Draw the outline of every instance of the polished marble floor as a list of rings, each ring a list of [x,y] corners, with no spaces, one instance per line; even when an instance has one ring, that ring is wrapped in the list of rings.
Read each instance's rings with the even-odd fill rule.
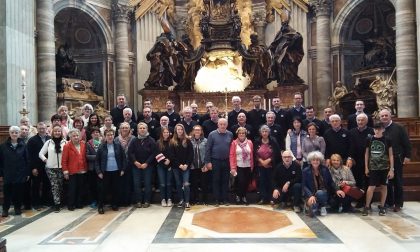
[[[26,211],[21,217],[11,216],[0,221],[0,236],[7,238],[7,251],[61,251],[124,251],[214,251],[305,251],[356,251],[417,251],[420,246],[420,202],[407,202],[402,213],[389,213],[384,217],[380,217],[375,209],[371,215],[363,218],[360,214],[329,214],[325,217],[312,218],[286,210],[274,210],[268,206],[223,206],[218,208],[211,206],[193,206],[188,212],[178,208],[166,208],[156,205],[146,209],[124,208],[117,212],[109,210],[103,215],[98,215],[94,209],[86,208],[71,212],[64,209],[58,214],[46,209],[42,211]]]

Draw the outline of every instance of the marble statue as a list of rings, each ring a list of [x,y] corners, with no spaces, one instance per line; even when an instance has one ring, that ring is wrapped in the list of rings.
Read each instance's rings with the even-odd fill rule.
[[[339,105],[340,101],[340,99],[348,93],[348,92],[347,88],[343,85],[341,81],[337,81],[335,85],[335,88],[333,92],[332,96],[329,97],[329,102],[331,107],[335,108]]]

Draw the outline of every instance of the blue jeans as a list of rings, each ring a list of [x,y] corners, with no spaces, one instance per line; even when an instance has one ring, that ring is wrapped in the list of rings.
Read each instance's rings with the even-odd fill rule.
[[[293,197],[293,206],[299,206],[301,201],[302,193],[302,188],[300,183],[296,183],[292,185],[286,193],[282,192],[281,192],[279,200],[281,202],[285,202],[289,200],[292,195]],[[280,189],[281,191],[281,188]]]
[[[266,202],[272,200],[272,194],[273,190],[272,185],[272,174],[273,168],[270,168],[258,167],[259,175],[259,189],[261,197],[261,201],[262,200]]]
[[[189,179],[190,171],[189,167],[188,169],[184,171],[178,168],[174,168],[173,171],[174,174],[177,191],[178,197],[180,201],[184,201],[185,203],[189,203],[190,197],[190,184]]]
[[[172,199],[172,182],[173,170],[161,164],[157,164],[157,170],[159,181],[159,186],[161,199],[166,199],[164,200]]]
[[[212,159],[211,161],[212,165],[212,169],[213,175],[212,179],[213,191],[214,197],[216,201],[223,202],[228,202],[228,195],[229,181],[230,171],[229,164],[229,160],[224,160]]]
[[[146,167],[148,168],[143,169],[139,169],[136,167],[133,168],[133,172],[132,177],[133,175],[134,195],[134,199],[136,203],[147,203],[145,202],[149,203],[151,202],[152,190],[152,171],[153,167],[151,166]],[[142,192],[142,188],[144,185],[144,193]]]
[[[323,190],[318,190],[315,194],[316,201],[319,206],[322,207],[326,205],[328,201],[328,192]]]

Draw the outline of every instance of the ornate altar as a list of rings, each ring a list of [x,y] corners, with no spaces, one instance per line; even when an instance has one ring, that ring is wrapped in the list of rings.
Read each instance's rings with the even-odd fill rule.
[[[66,78],[62,77],[64,78],[57,79],[57,83],[59,90],[62,90],[62,92],[57,92],[57,104],[62,105],[66,105],[70,109],[77,107],[84,103],[90,103],[93,107],[104,100],[103,96],[99,96],[93,92],[93,82],[74,78]]]

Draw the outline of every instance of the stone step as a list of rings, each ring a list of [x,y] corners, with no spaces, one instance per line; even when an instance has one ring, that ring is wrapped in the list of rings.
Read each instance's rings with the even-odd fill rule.
[[[414,186],[404,186],[404,201],[420,201],[420,185],[416,185]]]

